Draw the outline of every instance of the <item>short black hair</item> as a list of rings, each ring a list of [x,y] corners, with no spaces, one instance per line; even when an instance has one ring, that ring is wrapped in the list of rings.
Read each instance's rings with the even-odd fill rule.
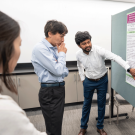
[[[68,30],[66,26],[65,27],[65,23],[64,25],[63,23],[56,20],[51,20],[47,21],[47,22],[44,28],[44,32],[46,37],[48,37],[48,32],[50,32],[55,35],[56,33],[63,34],[63,33],[66,34],[68,33]]]
[[[92,38],[90,34],[88,33],[90,32],[84,31],[85,32],[78,31],[75,36],[75,41],[77,45],[80,45],[80,43],[88,39],[90,39],[91,42],[91,38]]]

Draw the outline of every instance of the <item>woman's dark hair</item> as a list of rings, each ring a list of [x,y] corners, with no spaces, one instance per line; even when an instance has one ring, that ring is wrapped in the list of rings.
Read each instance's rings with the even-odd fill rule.
[[[85,32],[78,31],[75,36],[75,41],[77,45],[80,45],[80,43],[88,39],[90,39],[91,42],[91,38],[92,38],[90,34],[88,33],[90,32],[84,31]]]
[[[14,47],[13,43],[15,39],[19,36],[20,32],[20,27],[18,23],[13,19],[4,13],[0,11],[0,65],[2,66],[2,70],[3,70],[1,75],[0,76],[1,80],[3,81],[5,85],[8,89],[9,90],[12,92],[16,93],[17,95],[17,91],[15,85],[10,76],[8,62],[9,64],[10,59],[11,59],[14,52]],[[0,88],[0,93],[2,90],[2,88]]]
[[[48,37],[48,32],[50,32],[55,35],[56,33],[63,34],[63,33],[66,34],[68,33],[68,29],[67,28],[62,22],[58,22],[57,20],[51,20],[47,22],[44,28],[44,32],[46,37]]]

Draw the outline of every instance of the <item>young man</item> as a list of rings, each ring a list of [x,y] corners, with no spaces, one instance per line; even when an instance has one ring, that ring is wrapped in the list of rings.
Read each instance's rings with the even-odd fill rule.
[[[44,31],[46,38],[43,38],[34,48],[32,54],[32,60],[31,60],[34,67],[34,70],[38,77],[40,84],[41,82],[41,87],[39,93],[39,100],[43,115],[45,120],[46,130],[47,134],[50,135],[61,135],[62,123],[64,109],[65,99],[65,84],[64,79],[68,74],[68,70],[66,67],[66,63],[65,59],[67,50],[65,46],[64,40],[64,36],[68,33],[67,27],[61,22],[55,21],[56,20],[52,20],[47,22],[44,28]]]
[[[106,135],[108,134],[104,131],[103,126],[105,111],[106,95],[108,82],[107,71],[106,67],[104,62],[105,58],[116,61],[119,64],[132,75],[135,80],[135,69],[130,68],[130,66],[120,57],[116,55],[111,52],[104,49],[98,46],[93,46],[91,42],[91,35],[86,31],[84,32],[77,32],[75,36],[75,41],[77,45],[81,48],[76,54],[78,70],[79,70],[80,77],[83,83],[84,91],[84,102],[82,112],[81,124],[81,128],[79,134],[77,135],[85,135],[87,127],[88,127],[87,124],[88,123],[91,106],[92,99],[94,90],[97,89],[98,101],[98,113],[97,132],[101,133],[99,134],[101,135]],[[85,68],[85,72],[84,74],[84,70]]]

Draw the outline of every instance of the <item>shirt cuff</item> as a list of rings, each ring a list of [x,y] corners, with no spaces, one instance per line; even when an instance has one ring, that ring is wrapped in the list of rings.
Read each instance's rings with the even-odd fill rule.
[[[129,67],[130,69],[130,66],[128,65],[125,66],[126,72]]]
[[[85,75],[83,75],[80,77],[82,82],[83,81],[85,80]]]
[[[64,52],[60,52],[59,51],[58,56],[61,56],[66,57],[66,54]]]
[[[126,72],[129,67],[130,69],[130,67],[127,60],[126,63],[126,67],[125,65]]]

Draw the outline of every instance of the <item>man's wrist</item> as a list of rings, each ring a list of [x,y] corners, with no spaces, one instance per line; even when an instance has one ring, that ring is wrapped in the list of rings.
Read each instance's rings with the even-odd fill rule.
[[[59,51],[58,56],[61,56],[66,57],[66,53],[64,52],[60,52]]]
[[[131,67],[127,69],[127,72],[131,73],[130,72]]]

